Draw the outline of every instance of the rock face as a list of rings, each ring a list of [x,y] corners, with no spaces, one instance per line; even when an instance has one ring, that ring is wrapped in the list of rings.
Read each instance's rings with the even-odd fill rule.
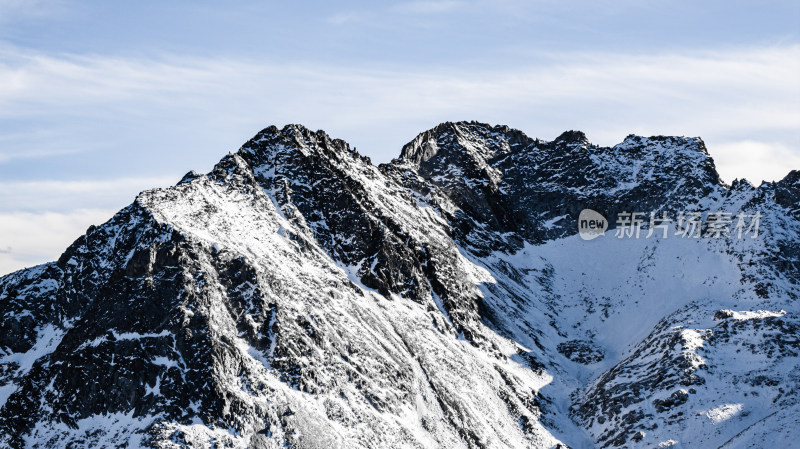
[[[723,185],[700,138],[630,136],[611,149],[592,145],[581,132],[570,131],[547,143],[506,127],[464,122],[442,124],[415,137],[392,163],[376,167],[342,141],[297,125],[266,128],[207,174],[188,173],[175,187],[146,191],[104,225],[92,227],[55,262],[0,277],[0,446],[16,448],[97,447],[363,448],[382,447],[790,447],[800,436],[800,306],[800,171],[757,188],[744,181]],[[683,238],[674,234],[680,211],[760,215],[759,234],[710,236]],[[615,238],[616,216],[627,210],[675,219],[666,238],[659,229],[649,238]],[[586,207],[602,213],[612,226],[605,236],[586,242],[577,237],[577,216]]]

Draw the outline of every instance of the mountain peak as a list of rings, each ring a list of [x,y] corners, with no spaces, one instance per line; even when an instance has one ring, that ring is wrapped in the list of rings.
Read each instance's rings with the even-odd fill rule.
[[[530,144],[533,140],[520,131],[504,125],[492,125],[476,121],[460,121],[456,122],[445,122],[419,134],[402,148],[399,159],[417,166],[435,157],[440,146],[450,146],[479,159],[489,159],[502,152]],[[474,150],[480,150],[476,154]]]
[[[589,142],[585,134],[582,131],[570,130],[564,132],[557,137],[553,142],[560,143],[575,143],[588,144]]]
[[[368,157],[361,155],[344,140],[330,137],[324,130],[313,131],[301,124],[288,124],[281,128],[273,125],[263,129],[241,147],[239,153],[246,160],[256,165],[269,161],[273,161],[279,153],[293,152],[308,157],[320,157],[328,159],[340,159],[344,157],[357,158],[368,161]]]

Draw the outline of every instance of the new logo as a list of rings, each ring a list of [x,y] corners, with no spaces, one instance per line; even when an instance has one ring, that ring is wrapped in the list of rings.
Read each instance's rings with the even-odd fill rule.
[[[589,209],[585,209],[580,212],[578,220],[578,229],[580,237],[585,240],[591,240],[600,236],[603,235],[608,228],[608,222],[604,216],[593,210]]]

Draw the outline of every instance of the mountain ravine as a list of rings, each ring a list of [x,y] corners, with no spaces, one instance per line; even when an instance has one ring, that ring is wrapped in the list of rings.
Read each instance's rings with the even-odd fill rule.
[[[593,146],[581,132],[569,131],[547,142],[504,126],[461,122],[441,124],[414,137],[391,163],[376,166],[345,142],[297,125],[266,128],[204,175],[190,172],[173,187],[145,191],[104,225],[92,226],[55,261],[0,277],[0,447],[19,448],[594,448],[780,448],[797,446],[800,436],[800,171],[774,183],[722,182],[700,138],[629,136],[613,148]],[[607,218],[609,228],[602,237],[584,241],[578,231],[578,215],[589,208]],[[639,238],[626,234],[621,217],[633,211],[644,217]],[[679,234],[690,211],[702,215],[699,237]],[[713,235],[719,211],[731,219],[730,232]],[[737,229],[737,216],[757,216],[759,229]],[[650,227],[650,215],[666,219],[658,229]]]

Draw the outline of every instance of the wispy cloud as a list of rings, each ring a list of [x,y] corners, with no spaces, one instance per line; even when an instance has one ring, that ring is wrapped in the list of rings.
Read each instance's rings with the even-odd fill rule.
[[[446,120],[469,118],[509,124],[546,139],[567,128],[582,128],[598,143],[613,144],[629,133],[699,135],[707,139],[712,154],[719,150],[714,145],[749,140],[796,154],[800,135],[800,46],[789,46],[684,54],[632,55],[606,54],[538,55],[539,64],[508,70],[493,68],[484,71],[453,67],[398,69],[300,64],[289,65],[239,60],[178,58],[144,59],[34,55],[5,52],[0,62],[0,118],[83,115],[101,120],[108,116],[145,123],[151,132],[167,135],[179,125],[215,123],[216,129],[193,126],[198,141],[211,136],[229,121],[255,132],[257,124],[300,122],[326,129],[348,139],[379,160],[387,160],[421,128]],[[22,157],[14,152],[20,147],[27,155],[46,154],[54,148],[33,148],[21,135],[15,142],[5,142],[0,158]],[[768,175],[747,164],[737,176],[765,179]],[[781,161],[765,161],[759,167],[770,165],[789,170]]]
[[[48,181],[36,176],[24,181],[0,181],[0,248],[14,247],[13,252],[0,254],[0,272],[53,259],[89,225],[99,223],[130,202],[141,189],[173,184],[188,169],[206,167],[265,125],[300,122],[348,140],[376,161],[385,161],[397,155],[401,146],[421,130],[446,120],[474,119],[514,126],[536,137],[553,138],[565,129],[583,129],[594,142],[611,146],[630,133],[703,136],[724,180],[745,177],[755,182],[780,179],[791,169],[800,167],[800,45],[682,54],[631,55],[619,54],[537,54],[538,63],[509,69],[470,70],[466,67],[379,67],[308,64],[281,64],[261,61],[206,58],[124,58],[37,54],[6,48],[0,56],[0,129],[8,129],[0,141],[0,165],[21,157],[48,157],[59,151],[106,147],[127,153],[134,152],[150,162],[146,166],[177,175],[162,177],[140,172],[100,179]],[[52,129],[27,133],[14,124],[21,120],[53,123]],[[130,144],[143,133],[157,135],[160,145],[151,149]],[[86,118],[76,133],[70,117]],[[131,126],[107,131],[106,126],[125,122]]]
[[[458,10],[467,6],[466,1],[448,0],[438,0],[436,1],[411,1],[395,3],[389,6],[383,6],[378,4],[373,8],[357,10],[342,11],[326,17],[324,21],[329,24],[340,25],[358,24],[381,28],[397,26],[397,22],[403,15],[405,19],[415,16],[424,16],[437,15]],[[413,21],[407,22],[403,21],[403,26],[419,25]]]
[[[62,213],[78,209],[89,209],[98,208],[119,209],[132,202],[137,194],[143,190],[171,185],[177,182],[179,178],[142,177],[140,178],[121,178],[101,180],[73,180],[69,181],[39,180],[7,182],[0,181],[0,213],[49,211]]]
[[[76,239],[83,234],[90,225],[100,224],[110,219],[115,211],[109,210],[77,210],[67,213],[0,213],[0,249],[0,267],[0,276],[24,268],[54,260]]]
[[[761,149],[776,143],[796,153],[800,119],[800,88],[795,78],[800,71],[800,47],[794,46],[707,54],[634,56],[618,55],[569,55],[553,58],[548,65],[508,71],[467,72],[433,68],[421,71],[392,71],[337,67],[289,66],[226,60],[175,60],[171,62],[80,57],[20,56],[0,66],[0,112],[0,117],[63,113],[98,114],[152,114],[151,129],[158,130],[160,117],[183,114],[196,121],[267,117],[278,122],[300,121],[341,133],[380,160],[388,159],[421,128],[446,119],[473,118],[512,124],[540,137],[552,137],[565,128],[582,128],[599,143],[612,144],[628,133],[700,135],[707,139],[712,155],[718,151],[713,144],[747,140],[762,142]],[[48,155],[53,148],[32,149],[22,135],[19,146],[8,144],[0,153],[3,159]],[[754,171],[753,165],[740,166],[738,176],[764,180],[774,175]],[[763,163],[788,172],[782,161],[764,159]],[[25,154],[13,153],[17,148],[25,148]]]
[[[742,178],[744,173],[751,173],[747,180],[758,186],[762,181],[772,181],[782,179],[790,169],[800,170],[800,146],[795,146],[791,148],[781,143],[764,141],[742,140],[741,141],[721,142],[715,144],[712,154],[721,177],[726,181],[730,182],[737,178]]]
[[[463,1],[445,0],[438,1],[414,1],[397,3],[390,8],[391,11],[404,13],[421,14],[438,14],[454,10],[465,5]]]
[[[80,181],[50,181],[44,180],[20,182],[0,182],[0,276],[13,271],[54,260],[91,225],[99,225],[107,220],[118,210],[131,203],[139,192],[146,189],[174,184],[178,179],[146,177]]]
[[[62,14],[67,10],[65,1],[61,0],[0,0],[0,23],[28,18],[40,18],[53,17]]]
[[[13,151],[5,150],[0,150],[0,164],[17,159],[32,159],[48,157],[59,155],[66,155],[75,154],[81,152],[80,150],[65,150],[51,149],[35,148],[24,150],[19,146],[17,146]]]
[[[336,25],[342,25],[346,24],[360,21],[366,18],[366,13],[361,12],[350,11],[352,12],[342,12],[334,14],[325,18],[325,22]]]
[[[236,73],[243,69],[250,75],[258,75],[253,72],[254,66],[223,60],[207,60],[172,58],[160,60],[68,55],[53,56],[29,53],[21,50],[7,48],[0,50],[0,117],[17,117],[21,115],[40,112],[42,107],[53,108],[72,108],[78,105],[85,105],[137,100],[144,96],[150,102],[169,101],[173,95],[202,92],[209,88],[222,88],[226,77],[237,78]]]

